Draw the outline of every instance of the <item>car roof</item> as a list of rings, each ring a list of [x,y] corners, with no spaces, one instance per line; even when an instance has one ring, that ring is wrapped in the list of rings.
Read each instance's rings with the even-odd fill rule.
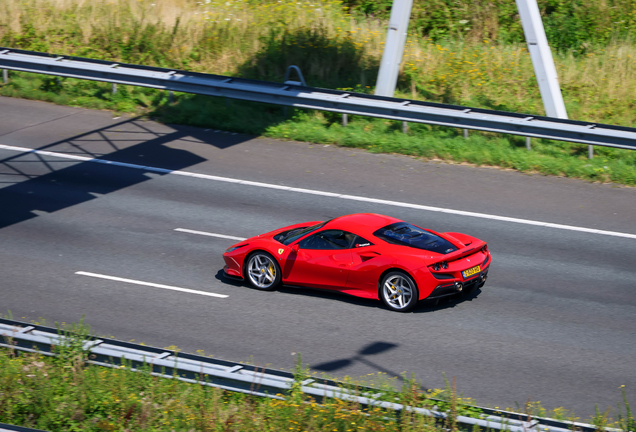
[[[326,229],[341,229],[346,231],[350,231],[363,237],[371,237],[375,231],[385,226],[398,222],[402,222],[402,220],[392,217],[379,214],[369,213],[356,213],[358,214],[345,215],[331,220],[323,227]]]

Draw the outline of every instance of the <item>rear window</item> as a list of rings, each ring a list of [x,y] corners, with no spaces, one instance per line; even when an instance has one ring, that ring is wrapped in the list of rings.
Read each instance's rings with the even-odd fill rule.
[[[420,228],[405,222],[398,222],[382,228],[374,232],[375,236],[389,243],[407,246],[425,250],[442,254],[447,254],[458,249],[448,241],[438,236]]]

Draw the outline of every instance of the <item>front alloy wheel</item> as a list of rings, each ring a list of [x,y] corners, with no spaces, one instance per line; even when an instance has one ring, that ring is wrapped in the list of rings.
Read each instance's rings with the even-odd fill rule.
[[[251,255],[248,260],[247,269],[246,269],[249,282],[255,288],[261,290],[273,290],[280,282],[281,278],[279,266],[273,257],[265,252],[260,251]]]
[[[380,296],[385,305],[390,309],[394,311],[405,312],[410,310],[417,304],[419,295],[417,287],[413,279],[405,273],[401,272],[391,272],[386,275],[381,282],[380,291]]]

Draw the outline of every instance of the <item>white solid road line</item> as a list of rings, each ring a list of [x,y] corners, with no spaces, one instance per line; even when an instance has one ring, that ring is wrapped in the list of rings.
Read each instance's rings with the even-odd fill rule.
[[[218,294],[214,293],[206,292],[183,288],[159,284],[140,281],[134,280],[111,276],[104,275],[81,271],[79,271],[74,274],[104,279],[133,284],[147,286],[157,288],[165,289],[182,292],[207,296],[221,298],[225,298],[230,297],[227,295]]]
[[[214,237],[234,240],[241,241],[246,240],[246,238],[232,236],[221,234],[205,232],[181,228],[176,228],[175,231],[183,232],[188,233]]]
[[[293,192],[318,195],[348,200],[359,201],[420,210],[445,213],[478,218],[558,229],[634,239],[636,239],[636,234],[609,231],[523,219],[472,212],[436,207],[386,200],[340,194],[336,193],[271,184],[189,172],[117,162],[100,159],[39,150],[21,147],[9,146],[0,144],[0,149],[51,156],[88,162],[112,165],[160,173],[198,178],[215,181],[281,190]]]

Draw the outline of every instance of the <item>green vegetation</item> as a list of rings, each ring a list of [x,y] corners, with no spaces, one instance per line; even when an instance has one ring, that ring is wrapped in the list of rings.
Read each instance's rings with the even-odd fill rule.
[[[100,0],[89,2],[74,0],[6,0],[0,4],[0,45],[56,53],[269,80],[282,81],[286,65],[299,65],[309,85],[372,92],[384,41],[389,0],[310,1],[204,0]],[[271,137],[367,148],[372,151],[399,153],[459,163],[496,166],[524,171],[636,186],[636,153],[627,150],[596,148],[594,160],[587,160],[586,146],[533,139],[532,152],[525,151],[523,138],[475,132],[465,141],[457,130],[411,124],[407,135],[399,133],[401,125],[375,119],[353,118],[346,129],[338,125],[340,117],[327,113],[293,112],[285,119],[282,109],[232,101],[228,111],[225,101],[190,95],[177,95],[175,104],[169,104],[166,95],[159,91],[121,86],[114,96],[108,84],[66,80],[11,72],[11,81],[0,88],[0,95],[46,100],[62,104],[146,114],[158,120],[267,135]],[[514,1],[432,0],[415,4],[397,95],[402,97],[532,114],[544,114],[530,58],[525,48]],[[592,122],[636,126],[636,101],[631,90],[636,83],[636,51],[631,34],[636,25],[636,0],[585,2],[578,0],[540,0],[550,40],[558,49],[555,58],[569,117]],[[245,125],[244,118],[256,119]]]
[[[262,398],[151,375],[149,368],[133,372],[127,365],[111,368],[87,365],[88,353],[81,348],[89,333],[87,327],[81,324],[69,326],[73,333],[61,328],[60,333],[67,337],[65,344],[54,348],[58,356],[53,358],[4,348],[0,349],[0,422],[55,431],[145,431],[160,430],[183,431],[356,431],[441,431],[443,426],[431,418],[379,408],[363,408],[356,403],[339,400],[324,400],[320,404],[300,391],[300,384],[307,376],[307,371],[298,366],[296,370],[296,382],[287,394],[279,394],[277,399]],[[431,407],[435,402],[430,401],[427,395],[418,392],[416,383],[408,380],[401,392],[390,391],[396,402],[415,406]],[[474,408],[464,409],[464,401],[456,397],[453,389],[451,398],[441,404],[443,409],[453,413],[475,413]],[[453,431],[457,430],[452,421],[448,426]]]
[[[65,343],[53,348],[57,356],[52,358],[36,353],[22,353],[12,348],[0,348],[0,422],[55,431],[149,431],[160,430],[183,431],[337,431],[420,431],[439,432],[443,430],[458,432],[455,415],[478,417],[481,413],[472,400],[458,397],[453,379],[452,385],[447,381],[446,388],[422,393],[414,380],[405,380],[400,392],[384,380],[381,387],[387,398],[404,405],[436,409],[449,414],[449,420],[442,422],[410,412],[401,413],[376,407],[370,408],[341,400],[317,401],[302,393],[299,384],[309,376],[308,370],[302,368],[300,357],[295,372],[295,383],[287,393],[271,399],[224,391],[216,388],[151,375],[150,368],[140,368],[135,372],[127,365],[109,368],[87,364],[89,353],[83,350],[84,342],[90,339],[90,328],[81,324],[58,327],[58,332],[65,336]],[[598,428],[614,427],[630,432],[636,424],[623,388],[623,403],[619,405],[615,420],[610,419],[610,410],[598,414],[591,420]],[[548,412],[537,402],[528,402],[522,410],[530,417],[537,416],[573,421],[579,420],[563,408]],[[350,380],[342,386],[355,390],[359,384]],[[200,379],[204,384],[208,379],[203,375]]]
[[[484,39],[497,41],[503,44],[512,43],[521,43],[525,42],[515,2],[507,0],[428,0],[424,2],[414,2],[411,18],[411,28],[420,35],[430,37],[435,41],[451,39],[461,39],[480,41]],[[552,47],[560,51],[573,51],[577,53],[587,53],[594,47],[604,46],[613,41],[630,39],[636,29],[636,3],[632,0],[586,1],[582,0],[537,0],[542,14],[547,36]],[[356,16],[386,18],[390,15],[391,0],[346,0],[345,3]]]
[[[429,420],[422,418],[412,427],[407,420],[397,419],[394,414],[372,409],[365,414],[352,404],[335,401],[320,405],[303,397],[297,390],[293,390],[287,400],[268,399],[227,392],[211,387],[151,376],[147,373],[134,373],[125,368],[114,369],[86,366],[80,361],[60,363],[38,355],[24,355],[17,357],[3,350],[0,353],[0,422],[55,431],[145,431],[160,430],[183,431],[278,431],[415,430],[437,429]]]

